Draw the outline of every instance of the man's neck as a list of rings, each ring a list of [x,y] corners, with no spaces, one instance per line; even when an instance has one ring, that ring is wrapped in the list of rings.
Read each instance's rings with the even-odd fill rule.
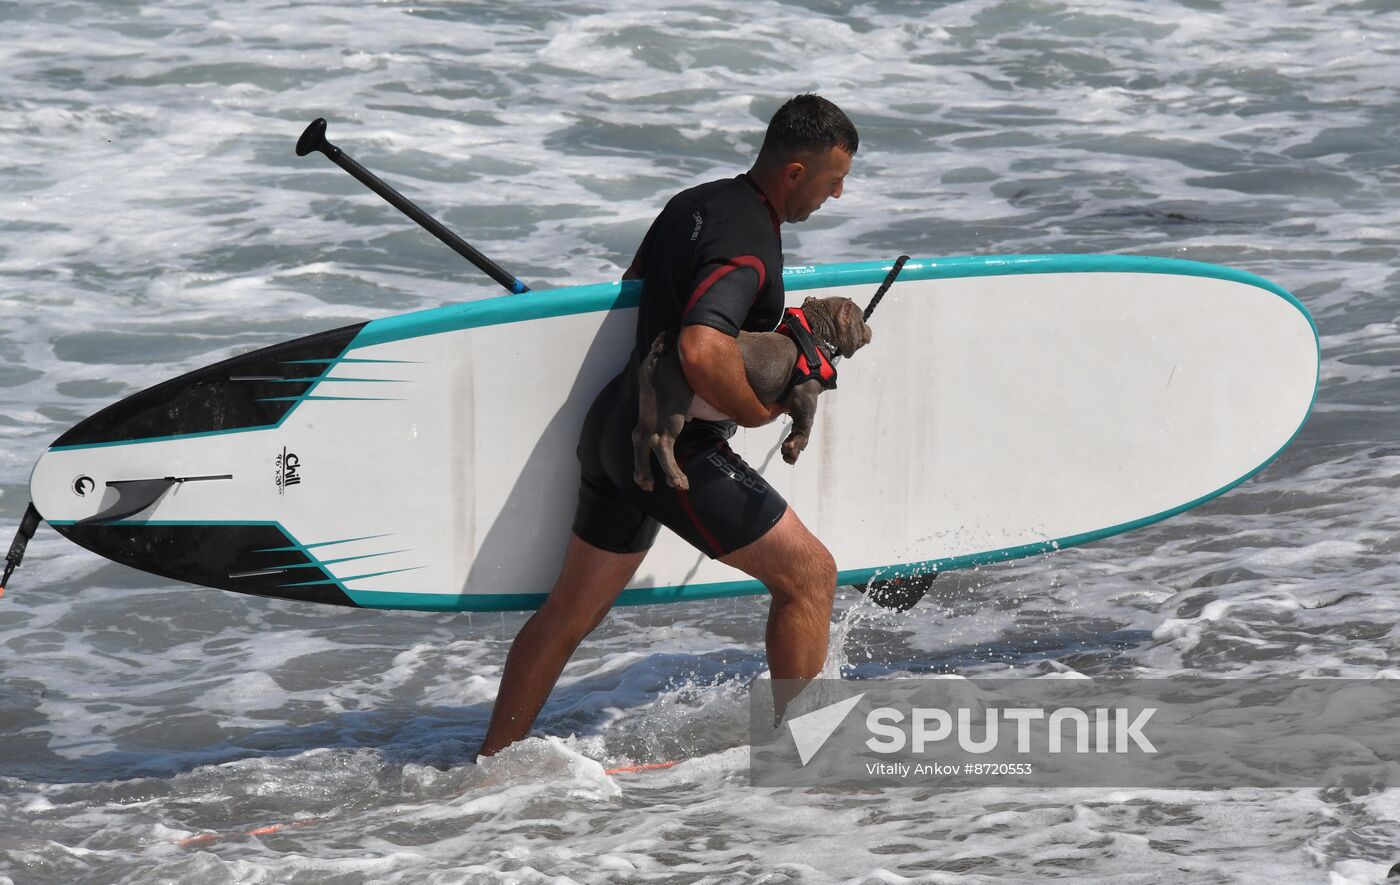
[[[764,195],[780,222],[786,218],[784,193],[781,184],[781,170],[772,170],[761,164],[756,163],[747,174],[750,179],[760,190]]]

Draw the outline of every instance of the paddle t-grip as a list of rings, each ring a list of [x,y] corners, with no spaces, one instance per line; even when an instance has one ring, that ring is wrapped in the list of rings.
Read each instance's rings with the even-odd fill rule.
[[[298,156],[305,156],[314,151],[323,149],[328,143],[325,138],[327,123],[324,118],[317,118],[308,125],[298,140],[295,151]]]

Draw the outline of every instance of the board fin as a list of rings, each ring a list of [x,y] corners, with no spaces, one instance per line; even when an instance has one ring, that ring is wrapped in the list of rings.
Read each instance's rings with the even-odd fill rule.
[[[78,521],[77,525],[86,525],[116,521],[136,514],[146,509],[156,502],[177,480],[173,477],[157,479],[109,481],[106,486],[117,490],[118,499],[111,505],[93,516]]]
[[[114,522],[137,514],[151,506],[172,486],[185,482],[226,479],[232,479],[232,474],[213,476],[183,477],[169,477],[149,479],[107,481],[107,486],[116,490],[119,497],[113,504],[93,516],[77,521],[76,525],[90,525]]]
[[[863,591],[877,606],[897,611],[906,611],[914,607],[925,595],[940,572],[935,569],[922,574],[901,576],[888,579],[870,581]]]

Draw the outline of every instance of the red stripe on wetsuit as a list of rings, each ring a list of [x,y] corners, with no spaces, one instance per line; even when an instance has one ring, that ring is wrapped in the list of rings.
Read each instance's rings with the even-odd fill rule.
[[[708,291],[720,280],[734,271],[746,267],[755,270],[759,278],[758,289],[762,289],[765,282],[765,268],[761,259],[751,255],[744,255],[730,259],[715,270],[700,283],[691,295],[682,312],[683,317],[688,313],[704,294]]]
[[[716,557],[720,557],[728,553],[725,548],[703,523],[698,513],[691,502],[688,490],[674,489],[677,499],[697,531]],[[718,448],[726,444],[718,440],[709,440],[697,446],[691,447],[677,455],[679,463],[684,464],[696,455],[712,448]]]
[[[676,495],[682,507],[703,539],[710,547],[716,557],[724,556],[727,552],[717,539],[710,532],[702,522],[691,502],[687,491],[676,489]]]

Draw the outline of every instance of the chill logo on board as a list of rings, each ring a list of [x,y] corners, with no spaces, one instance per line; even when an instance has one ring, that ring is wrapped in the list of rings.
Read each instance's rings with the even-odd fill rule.
[[[85,475],[80,475],[74,479],[72,486],[74,493],[80,497],[84,497],[96,489],[96,482],[89,476]]]
[[[284,447],[282,451],[274,460],[276,469],[275,480],[279,493],[284,495],[288,487],[299,484],[301,480],[299,458],[295,453],[291,453]]]

